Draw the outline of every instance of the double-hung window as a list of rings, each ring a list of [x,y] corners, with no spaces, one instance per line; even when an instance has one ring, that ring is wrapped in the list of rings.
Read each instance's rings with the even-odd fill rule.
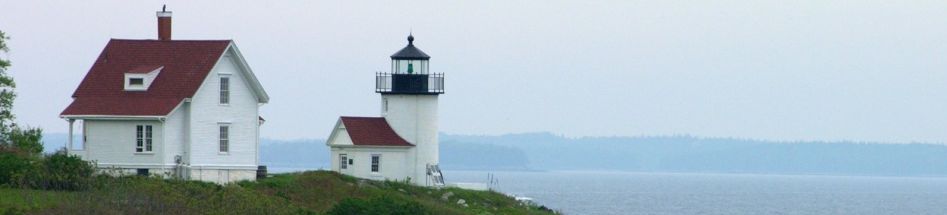
[[[220,77],[220,87],[219,91],[220,95],[219,102],[221,104],[229,104],[230,93],[230,77]]]
[[[347,169],[348,163],[347,154],[341,154],[340,153],[339,158],[340,169]]]
[[[375,173],[380,171],[380,159],[381,155],[379,154],[373,154],[371,157],[371,172]]]
[[[136,125],[136,152],[141,153],[148,153],[152,152],[153,147],[152,132],[152,125]]]
[[[228,153],[229,151],[229,127],[231,127],[227,124],[222,124],[220,125],[219,126],[219,152],[222,153]]]

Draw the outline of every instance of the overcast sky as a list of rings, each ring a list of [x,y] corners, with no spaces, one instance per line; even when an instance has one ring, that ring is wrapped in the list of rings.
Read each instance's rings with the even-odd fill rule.
[[[338,116],[378,116],[380,98],[374,91],[374,72],[389,70],[389,56],[406,44],[405,37],[413,29],[416,45],[431,56],[431,71],[446,73],[446,93],[440,97],[441,131],[459,134],[499,134],[525,132],[549,132],[570,136],[621,136],[689,134],[698,136],[753,138],[775,140],[839,140],[947,142],[947,1],[626,1],[415,1],[243,2],[167,1],[73,1],[51,2],[1,0],[0,29],[12,37],[9,55],[19,94],[15,109],[19,121],[56,133],[66,131],[68,124],[57,116],[71,101],[71,94],[110,38],[156,39],[156,12],[165,2],[173,13],[173,39],[234,39],[273,100],[260,111],[267,120],[261,136],[281,139],[325,138]]]

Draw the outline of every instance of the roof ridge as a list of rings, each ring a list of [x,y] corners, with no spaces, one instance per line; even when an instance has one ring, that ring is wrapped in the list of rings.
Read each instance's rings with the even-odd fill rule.
[[[383,118],[385,117],[375,117],[359,116],[339,116],[342,118],[369,118],[374,119]]]
[[[132,41],[153,42],[233,42],[233,40],[231,39],[220,39],[204,40],[197,39],[175,40],[168,40],[146,39],[130,39],[114,38],[110,38],[111,41]]]

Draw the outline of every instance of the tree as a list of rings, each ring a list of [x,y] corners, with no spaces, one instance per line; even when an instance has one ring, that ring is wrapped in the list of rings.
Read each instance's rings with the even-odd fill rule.
[[[18,126],[14,126],[7,134],[11,144],[10,145],[18,150],[28,154],[32,156],[39,156],[43,151],[43,146],[41,141],[42,135],[42,129],[38,128],[32,128],[28,127],[24,129]]]
[[[15,87],[15,83],[13,79],[6,71],[11,65],[10,60],[0,57],[0,143],[5,144],[9,144],[11,140],[9,135],[15,125],[13,111],[12,113],[13,103],[16,96],[14,91]],[[6,42],[9,38],[4,32],[0,31],[0,52],[7,53],[9,49]]]
[[[16,95],[15,90],[16,85],[14,79],[6,71],[11,65],[10,60],[0,57],[0,145],[4,145],[8,147],[28,153],[30,155],[40,155],[43,149],[41,140],[42,132],[40,128],[19,128],[14,121],[15,117],[12,109]],[[6,42],[9,38],[4,32],[0,31],[0,52],[7,53],[9,49]]]
[[[15,83],[13,79],[6,71],[10,66],[10,61],[0,56],[0,184],[20,186],[44,189],[65,190],[77,190],[86,188],[94,169],[91,164],[74,155],[69,155],[62,151],[45,157],[42,154],[43,148],[41,140],[42,136],[42,129],[27,127],[22,128],[15,123],[12,109],[15,97]],[[0,30],[0,52],[5,53],[9,51],[6,42],[9,38]]]

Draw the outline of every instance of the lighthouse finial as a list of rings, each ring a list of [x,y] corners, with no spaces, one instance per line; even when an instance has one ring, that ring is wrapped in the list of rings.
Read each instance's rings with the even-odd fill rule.
[[[413,34],[409,33],[409,35],[407,39],[409,43],[409,45],[413,45],[413,43],[414,39]]]

